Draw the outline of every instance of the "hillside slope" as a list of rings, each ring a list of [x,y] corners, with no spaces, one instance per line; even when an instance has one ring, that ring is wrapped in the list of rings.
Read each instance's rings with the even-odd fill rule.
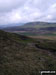
[[[56,44],[56,43],[55,41],[51,41],[51,42],[50,44],[50,41],[48,40],[41,40],[39,39],[37,40],[29,38],[28,37],[19,35],[6,32],[0,30],[0,75],[40,75],[39,72],[41,70],[56,70],[56,53],[55,55],[56,51],[55,51],[53,55],[53,50],[55,50],[56,50],[56,46],[54,46]],[[52,44],[53,46],[52,47],[55,47],[53,48],[52,49],[52,51],[50,51],[51,49],[51,45]],[[48,44],[49,46],[50,48],[48,48]],[[47,45],[47,49],[46,47]]]

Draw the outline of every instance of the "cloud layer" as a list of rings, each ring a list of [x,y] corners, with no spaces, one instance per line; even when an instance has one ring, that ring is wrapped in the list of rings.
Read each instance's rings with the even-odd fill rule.
[[[14,23],[20,23],[34,21],[43,21],[52,22],[56,22],[56,0],[0,0],[0,25],[2,25]]]

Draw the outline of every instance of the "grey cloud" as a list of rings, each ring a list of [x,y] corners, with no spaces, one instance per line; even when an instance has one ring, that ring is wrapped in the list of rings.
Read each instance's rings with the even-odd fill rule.
[[[4,12],[11,11],[12,10],[23,6],[25,2],[25,0],[0,0],[0,12]]]
[[[0,25],[2,25],[12,23],[26,22],[33,21],[56,21],[56,0],[0,0]]]

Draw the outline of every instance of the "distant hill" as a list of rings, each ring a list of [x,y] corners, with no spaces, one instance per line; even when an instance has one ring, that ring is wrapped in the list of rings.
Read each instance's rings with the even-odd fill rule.
[[[19,75],[17,74],[22,75],[41,75],[38,73],[42,70],[56,70],[56,41],[47,40],[37,39],[32,39],[28,37],[24,36],[11,33],[2,31],[0,29],[0,75]]]
[[[44,27],[48,27],[53,26],[51,27],[55,26],[56,28],[56,23],[52,23],[44,22],[30,22],[25,24],[21,27],[28,27],[39,28]]]
[[[23,25],[19,26],[8,27],[3,29],[4,31],[11,32],[23,35],[32,36],[41,36],[39,35],[44,36],[56,36],[56,23],[52,23],[44,22],[30,22]]]
[[[0,25],[0,29],[2,29],[14,27],[20,26],[24,24],[25,23],[14,23],[12,24]]]
[[[15,30],[19,30],[21,28],[36,28],[36,29],[48,27],[56,27],[56,23],[52,23],[44,22],[31,22],[27,23],[22,25],[23,26],[19,26],[9,27],[5,28],[5,30],[14,31]]]

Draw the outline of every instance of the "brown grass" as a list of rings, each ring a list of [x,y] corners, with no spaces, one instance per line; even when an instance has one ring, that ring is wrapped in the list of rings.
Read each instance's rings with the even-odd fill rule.
[[[39,39],[45,39],[52,40],[56,40],[56,36],[30,36],[28,37]]]

